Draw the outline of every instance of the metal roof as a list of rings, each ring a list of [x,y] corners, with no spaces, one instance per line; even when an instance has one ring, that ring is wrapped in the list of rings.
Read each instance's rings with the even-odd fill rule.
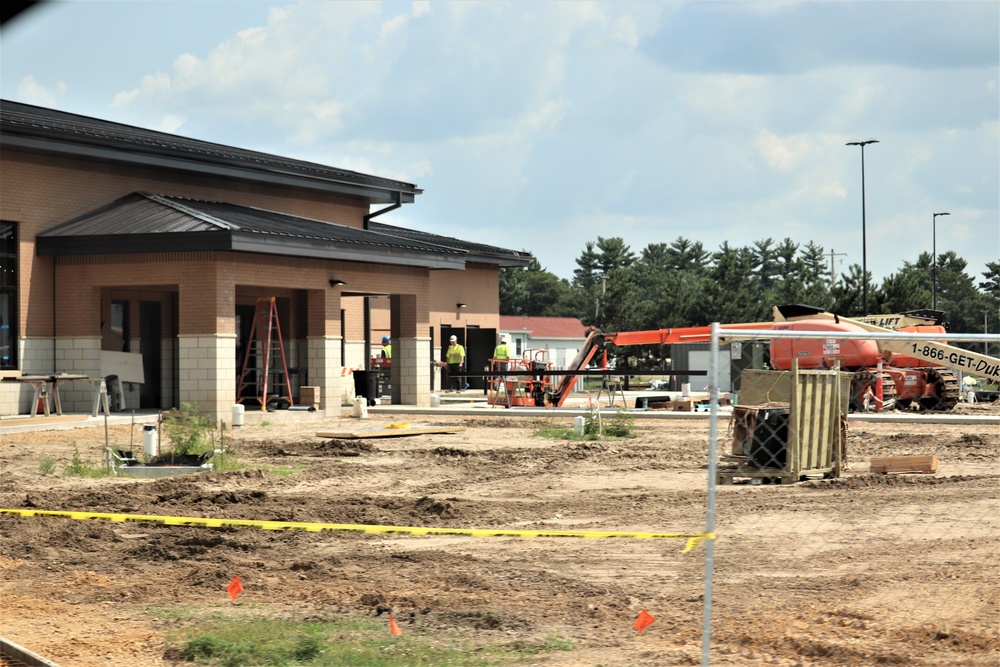
[[[36,238],[36,250],[39,255],[66,255],[214,250],[248,252],[448,269],[463,269],[468,258],[466,250],[396,235],[387,230],[367,230],[245,206],[144,193],[133,193],[105,206],[38,234]]]
[[[0,100],[0,142],[6,147],[20,147],[32,150],[115,162],[147,165],[203,174],[215,174],[226,177],[336,193],[364,198],[371,203],[412,203],[421,190],[412,184],[308,162],[237,148],[7,100]]]
[[[466,260],[503,266],[527,266],[532,259],[530,254],[371,221],[367,231],[243,206],[136,193],[39,235],[38,254],[81,254],[113,252],[180,251],[196,249],[236,250],[462,269]],[[246,181],[329,192],[361,198],[371,204],[410,204],[421,190],[412,184],[298,160],[207,142],[7,100],[0,100],[0,146],[132,165],[153,166]],[[343,256],[346,248],[353,248],[351,257]]]
[[[369,230],[377,231],[402,238],[458,249],[467,252],[469,261],[477,261],[501,266],[520,267],[528,266],[533,258],[532,254],[493,246],[396,226],[374,221],[369,224]]]

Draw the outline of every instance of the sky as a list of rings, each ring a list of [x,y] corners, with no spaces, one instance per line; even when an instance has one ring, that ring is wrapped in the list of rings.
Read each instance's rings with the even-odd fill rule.
[[[569,280],[587,241],[620,236],[637,255],[649,243],[670,243],[682,237],[715,251],[724,243],[745,247],[769,238],[821,245],[838,275],[866,259],[875,285],[924,253],[955,251],[977,283],[989,262],[1000,262],[1000,1],[815,1],[719,2],[464,0],[259,2],[255,0],[63,0],[38,4],[0,27],[0,97],[11,100],[404,181],[424,189],[415,202],[381,217],[379,221],[532,253],[545,269]],[[862,149],[847,142],[878,139],[864,148],[864,207],[862,203]]]

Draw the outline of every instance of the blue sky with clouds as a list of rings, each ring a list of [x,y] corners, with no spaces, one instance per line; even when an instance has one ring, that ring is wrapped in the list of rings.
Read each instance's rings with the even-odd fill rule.
[[[937,252],[956,251],[978,280],[987,262],[1000,259],[1000,2],[928,2],[737,2],[319,1],[272,3],[255,1],[68,0],[41,4],[0,29],[0,93],[4,98],[403,180],[425,189],[415,202],[382,218],[386,222],[532,252],[546,269],[569,279],[586,241],[619,235],[638,253],[646,244],[686,237],[714,252],[721,244],[748,245],[766,238],[814,242],[837,254],[837,273],[862,262],[861,151],[844,143],[877,137],[865,150],[868,267],[877,282],[932,248],[932,213],[951,212],[937,219]]]

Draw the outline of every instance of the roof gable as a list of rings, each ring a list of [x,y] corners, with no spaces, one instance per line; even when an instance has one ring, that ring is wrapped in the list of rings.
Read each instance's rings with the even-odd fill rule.
[[[132,193],[110,204],[40,233],[35,241],[39,255],[66,255],[207,250],[222,250],[422,266],[433,268],[464,268],[467,253],[460,249],[412,240],[404,237],[223,202],[213,202],[144,193]]]
[[[423,191],[412,184],[318,164],[209,142],[6,100],[0,100],[0,143],[6,146],[118,162],[163,167],[202,174],[214,173],[234,179],[270,183],[361,197],[372,203],[410,203]]]
[[[436,268],[464,268],[467,261],[513,267],[528,266],[530,254],[375,222],[373,216],[409,202],[422,191],[412,184],[307,162],[208,142],[0,99],[0,146],[28,151],[139,166],[151,166],[225,178],[357,197],[367,204],[393,204],[388,208],[369,215],[366,231],[222,202],[196,202],[179,198],[136,193],[39,235],[37,252],[44,255],[119,252],[182,251],[195,249],[236,250],[363,261],[414,264]],[[367,248],[376,254],[344,256],[345,248]]]

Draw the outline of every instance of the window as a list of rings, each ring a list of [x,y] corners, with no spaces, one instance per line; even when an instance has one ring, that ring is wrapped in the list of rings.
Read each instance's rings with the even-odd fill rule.
[[[18,366],[17,331],[17,315],[18,311],[17,298],[18,277],[17,272],[17,228],[14,222],[0,222],[0,370],[15,370]]]

